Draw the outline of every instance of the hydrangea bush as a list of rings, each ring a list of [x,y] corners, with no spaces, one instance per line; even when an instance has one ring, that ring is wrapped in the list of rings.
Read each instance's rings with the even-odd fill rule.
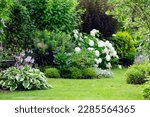
[[[96,68],[96,71],[102,71],[103,72],[97,72],[99,76],[100,75],[109,76],[111,75],[111,70],[113,63],[117,61],[119,58],[116,51],[111,43],[108,40],[104,41],[106,40],[101,40],[98,38],[100,33],[99,32],[98,30],[94,29],[90,32],[90,36],[89,34],[83,34],[78,32],[78,30],[74,30],[73,33],[76,45],[75,50],[76,53],[80,53],[83,50],[88,50],[89,53],[94,53],[95,55],[94,61],[95,61],[94,67]],[[105,71],[104,73],[103,71],[104,69]]]

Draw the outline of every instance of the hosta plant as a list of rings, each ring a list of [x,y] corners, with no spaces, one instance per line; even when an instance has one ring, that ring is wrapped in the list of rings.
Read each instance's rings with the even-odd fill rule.
[[[47,83],[47,79],[45,75],[41,72],[40,71],[39,69],[35,69],[28,66],[26,66],[21,69],[17,69],[16,67],[11,67],[6,70],[1,72],[0,75],[0,87],[3,89],[9,89],[10,91],[19,90],[26,90],[41,89],[45,89],[53,87],[51,86]]]

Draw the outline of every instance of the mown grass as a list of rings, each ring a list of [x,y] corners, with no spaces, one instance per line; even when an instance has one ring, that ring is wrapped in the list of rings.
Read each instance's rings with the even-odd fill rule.
[[[114,74],[112,78],[91,79],[86,80],[66,79],[49,79],[49,83],[53,85],[53,89],[44,90],[24,91],[18,91],[12,92],[0,91],[0,99],[3,100],[42,100],[40,99],[45,100],[139,100],[143,99],[141,91],[141,87],[137,85],[131,85],[127,84],[125,78],[124,74],[126,70],[127,69],[121,69],[123,70],[118,69],[114,69],[116,70],[113,70]]]

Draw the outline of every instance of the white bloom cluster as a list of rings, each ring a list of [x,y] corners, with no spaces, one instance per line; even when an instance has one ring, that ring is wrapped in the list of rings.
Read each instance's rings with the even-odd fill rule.
[[[111,77],[112,75],[112,74],[111,70],[105,69],[107,70],[103,70],[100,68],[96,68],[97,77],[98,76]]]
[[[88,49],[89,51],[93,51],[95,49],[90,47]]]
[[[98,58],[100,54],[100,53],[97,49],[95,52],[95,54]]]
[[[95,37],[98,32],[99,34],[99,30],[93,29],[94,30],[90,31],[90,35],[94,36]]]
[[[78,43],[77,45],[79,45],[75,48],[75,52],[78,53],[80,52],[82,48],[85,49],[86,49],[90,52],[94,52],[95,56],[94,62],[95,60],[95,65],[94,65],[97,70],[100,67],[104,69],[108,69],[109,70],[104,70],[100,69],[97,71],[99,71],[101,75],[108,76],[112,75],[111,74],[110,70],[112,67],[112,63],[111,65],[112,59],[117,58],[117,59],[119,58],[116,51],[115,50],[112,44],[108,41],[99,40],[99,39],[95,37],[98,32],[99,34],[99,31],[95,29],[93,29],[90,33],[91,36],[85,35],[87,34],[83,35],[76,30],[73,31],[74,35],[74,36],[76,39]],[[121,68],[121,66],[119,66],[117,67]]]
[[[79,38],[78,33],[79,33],[78,30],[73,30],[74,35],[75,39],[78,39]]]
[[[93,40],[89,40],[89,46],[94,46],[94,41]]]
[[[97,65],[101,63],[102,63],[102,59],[100,58],[95,58],[95,61]]]
[[[75,50],[76,53],[79,53],[81,51],[80,47],[76,47]]]

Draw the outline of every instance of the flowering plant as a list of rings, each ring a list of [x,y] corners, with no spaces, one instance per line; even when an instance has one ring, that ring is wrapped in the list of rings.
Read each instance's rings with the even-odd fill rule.
[[[19,69],[21,69],[25,66],[27,66],[32,67],[34,63],[34,59],[35,60],[31,55],[33,52],[34,51],[28,49],[24,51],[24,49],[18,56],[16,55],[14,56],[16,61],[15,66],[16,67]]]
[[[112,67],[112,64],[113,62],[118,60],[119,58],[116,51],[113,46],[109,41],[99,40],[99,38],[97,38],[99,33],[99,31],[95,29],[94,29],[90,32],[90,36],[89,34],[84,34],[80,33],[76,30],[73,31],[74,35],[75,42],[77,46],[75,49],[76,54],[81,52],[81,50],[85,49],[89,51],[90,54],[91,52],[95,54],[95,58],[94,59],[95,63],[94,65],[96,69],[102,68],[100,69],[105,70],[109,70],[109,72]]]

